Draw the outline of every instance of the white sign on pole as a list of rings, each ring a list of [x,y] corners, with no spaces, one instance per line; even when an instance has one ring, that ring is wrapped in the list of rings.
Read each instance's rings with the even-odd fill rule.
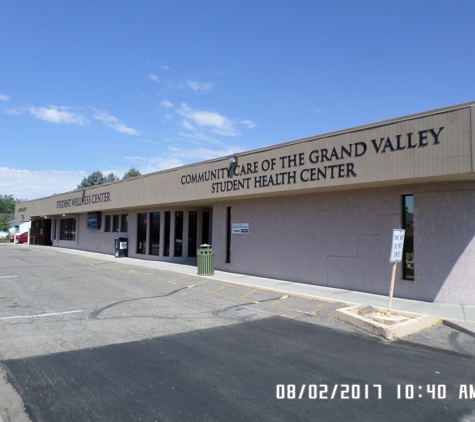
[[[392,239],[392,245],[390,257],[390,263],[401,262],[403,254],[403,249],[405,233],[405,229],[394,229]]]
[[[235,223],[237,224],[232,224],[232,233],[235,234],[248,234],[249,232],[249,223]]]

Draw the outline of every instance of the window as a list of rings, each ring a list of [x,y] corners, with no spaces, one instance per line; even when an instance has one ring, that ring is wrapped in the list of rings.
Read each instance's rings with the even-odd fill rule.
[[[164,256],[169,256],[170,248],[170,228],[171,212],[169,211],[165,211],[165,226],[164,231],[165,229],[164,236]]]
[[[105,218],[105,224],[104,231],[106,232],[110,232],[111,230],[111,217],[110,215],[106,215]]]
[[[209,237],[210,231],[210,213],[208,212],[203,212],[202,231],[202,243],[205,244],[209,244],[210,242],[210,235]]]
[[[121,227],[120,231],[125,233],[128,232],[128,214],[122,214],[121,217]]]
[[[227,207],[226,224],[226,263],[230,263],[231,261],[231,235],[232,231],[231,220],[231,212],[232,208],[231,207]]]
[[[44,221],[41,221],[37,220],[32,223],[31,231],[31,235],[34,236],[36,236],[43,235],[44,225]]]
[[[146,241],[147,233],[146,235],[147,229],[147,214],[145,213],[141,213],[139,214],[138,215],[138,219],[137,242],[137,253],[140,254],[146,254]]]
[[[61,219],[60,222],[60,240],[72,240],[72,241],[76,240],[76,219],[72,218],[67,218],[69,219]]]
[[[160,212],[155,212],[150,214],[150,219],[151,223],[150,228],[150,249],[149,253],[152,255],[159,255],[160,251]]]
[[[174,256],[178,257],[182,257],[183,243],[183,220],[184,212],[182,211],[179,211],[175,212],[175,241]]]
[[[197,223],[198,213],[190,210],[188,221],[188,257],[196,257],[197,247],[197,235],[198,229]]]
[[[120,227],[119,226],[120,220],[120,216],[118,215],[113,215],[112,218],[112,231],[115,232],[119,232]]]
[[[410,280],[414,280],[414,207],[414,199],[413,195],[403,195],[403,227],[405,230],[405,236],[403,254],[403,279]]]

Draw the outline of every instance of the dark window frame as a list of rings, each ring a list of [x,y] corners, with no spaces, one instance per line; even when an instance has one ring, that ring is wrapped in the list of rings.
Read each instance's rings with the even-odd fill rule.
[[[170,254],[170,249],[171,221],[171,211],[165,211],[164,228],[164,252],[163,256],[169,256]]]
[[[203,212],[202,215],[202,244],[210,244],[210,212]]]
[[[161,212],[159,211],[157,212],[151,212],[149,216],[150,225],[149,226],[149,232],[150,230],[149,237],[150,241],[149,242],[149,255],[160,256],[160,250],[161,220]],[[154,242],[158,237],[158,242],[155,243],[158,246],[154,247],[154,243]],[[157,219],[158,221],[154,220]],[[155,254],[154,252],[155,249]]]
[[[111,232],[111,215],[105,215],[104,232]]]
[[[76,229],[77,225],[76,218],[63,218],[65,219],[60,219],[60,240],[75,241],[76,239]]]
[[[198,211],[189,211],[188,214],[188,257],[196,257],[197,251],[198,222]]]
[[[129,232],[128,231],[128,214],[121,214],[120,217],[120,232],[125,233]]]
[[[232,222],[232,207],[227,207],[226,214],[226,263],[231,263],[231,243],[232,225],[231,220]]]
[[[146,255],[147,251],[147,235],[148,217],[148,213],[138,213],[137,218],[137,244],[136,253],[139,254]],[[143,234],[145,234],[145,239],[143,235]]]
[[[112,232],[120,232],[120,216],[119,214],[116,214],[112,215]]]
[[[175,211],[175,226],[174,249],[174,257],[182,257],[183,253],[183,243],[184,221],[184,211]]]
[[[403,251],[402,270],[402,280],[414,281],[415,277],[415,273],[414,236],[414,209],[412,209],[412,213],[407,212],[409,202],[407,198],[412,198],[412,208],[414,208],[414,195],[412,193],[407,195],[403,195],[402,200],[402,224],[405,231],[405,235]]]

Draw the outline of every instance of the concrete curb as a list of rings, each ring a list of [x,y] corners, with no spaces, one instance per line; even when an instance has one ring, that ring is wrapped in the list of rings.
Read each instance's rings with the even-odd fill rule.
[[[451,328],[459,331],[470,336],[475,338],[475,324],[473,323],[468,323],[461,321],[445,320],[444,318],[443,323],[443,324]]]
[[[405,318],[403,321],[394,323],[390,325],[376,321],[371,316],[371,314],[384,313],[388,309],[359,306],[354,306],[336,310],[335,318],[365,331],[392,341],[442,323],[441,318],[400,311],[392,311],[391,315]],[[366,308],[371,308],[370,313],[360,314],[359,312]]]
[[[122,258],[118,259],[113,256],[90,251],[62,248],[52,248],[43,246],[31,245],[28,248],[49,249],[55,252],[73,255],[80,255],[95,259],[118,263],[141,266],[152,269],[158,269],[225,282],[233,284],[286,294],[295,297],[300,297],[328,303],[341,303],[345,306],[365,306],[381,307],[383,303],[387,301],[387,297],[360,292],[356,292],[322,286],[315,286],[281,280],[277,280],[240,274],[229,273],[217,270],[213,276],[198,276],[194,271],[190,273],[190,269],[197,270],[193,266],[174,263],[174,262],[150,260],[141,260],[133,258]],[[433,317],[439,320],[445,325],[475,338],[475,306],[466,306],[450,304],[437,304],[394,298],[393,307],[398,314],[411,313],[400,309],[406,309],[422,311],[418,313],[412,312],[415,315]],[[0,246],[21,247],[28,247],[24,245],[17,245],[9,242],[0,244]]]

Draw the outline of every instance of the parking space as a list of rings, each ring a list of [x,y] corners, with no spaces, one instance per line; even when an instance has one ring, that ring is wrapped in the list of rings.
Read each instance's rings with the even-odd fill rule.
[[[0,282],[0,323],[3,335],[0,341],[0,355],[2,359],[43,354],[138,340],[274,316],[284,315],[319,323],[319,318],[314,317],[322,310],[321,301],[292,297],[279,293],[186,274],[153,269],[105,260],[99,256],[95,259],[78,255],[59,253],[49,248],[28,248],[21,245],[7,245],[0,248],[0,263],[2,267]],[[325,323],[342,325],[341,329],[354,330],[332,320],[333,316],[329,315]]]
[[[75,414],[70,420],[87,420],[93,412],[116,416],[116,420],[131,420],[126,412],[132,402],[135,416],[151,420],[151,415],[174,415],[188,399],[188,420],[197,420],[193,412],[204,404],[205,414],[215,408],[215,398],[225,410],[240,403],[235,394],[236,389],[251,403],[253,390],[260,394],[259,403],[271,399],[275,415],[281,415],[274,401],[275,383],[317,382],[315,377],[308,381],[309,368],[329,368],[333,371],[327,376],[334,382],[348,382],[346,374],[355,371],[353,350],[367,348],[367,367],[354,382],[363,384],[376,382],[386,364],[386,352],[393,351],[394,359],[406,360],[398,353],[412,353],[410,342],[390,347],[381,340],[335,320],[335,309],[344,305],[203,277],[134,265],[132,260],[111,260],[101,256],[93,258],[71,253],[62,253],[50,248],[28,248],[21,245],[0,246],[0,362],[28,404],[46,420],[64,420],[64,414]],[[472,338],[444,327],[438,327],[415,338],[425,347],[413,349],[415,359],[431,349],[442,363],[448,355],[435,349],[434,345],[460,353],[475,355]],[[5,379],[5,372],[0,374],[0,417],[27,422],[21,408],[21,400]],[[367,372],[374,367],[371,355],[377,349],[377,356],[385,356],[373,373]],[[128,383],[143,394],[151,391],[158,395],[137,398]],[[215,397],[209,398],[208,391],[219,384]],[[406,382],[414,382],[412,371],[408,371]],[[174,386],[180,386],[180,393],[171,397]],[[305,363],[298,376],[294,369]],[[230,419],[239,421],[240,410]],[[268,385],[263,389],[261,379],[268,379]],[[157,406],[157,396],[167,398]],[[460,365],[466,365],[467,359],[463,358]],[[260,406],[255,406],[254,412],[260,412]],[[400,362],[394,371],[399,374]],[[311,403],[305,411],[313,410]],[[82,405],[75,404],[79,397]],[[342,364],[348,367],[341,372]]]

